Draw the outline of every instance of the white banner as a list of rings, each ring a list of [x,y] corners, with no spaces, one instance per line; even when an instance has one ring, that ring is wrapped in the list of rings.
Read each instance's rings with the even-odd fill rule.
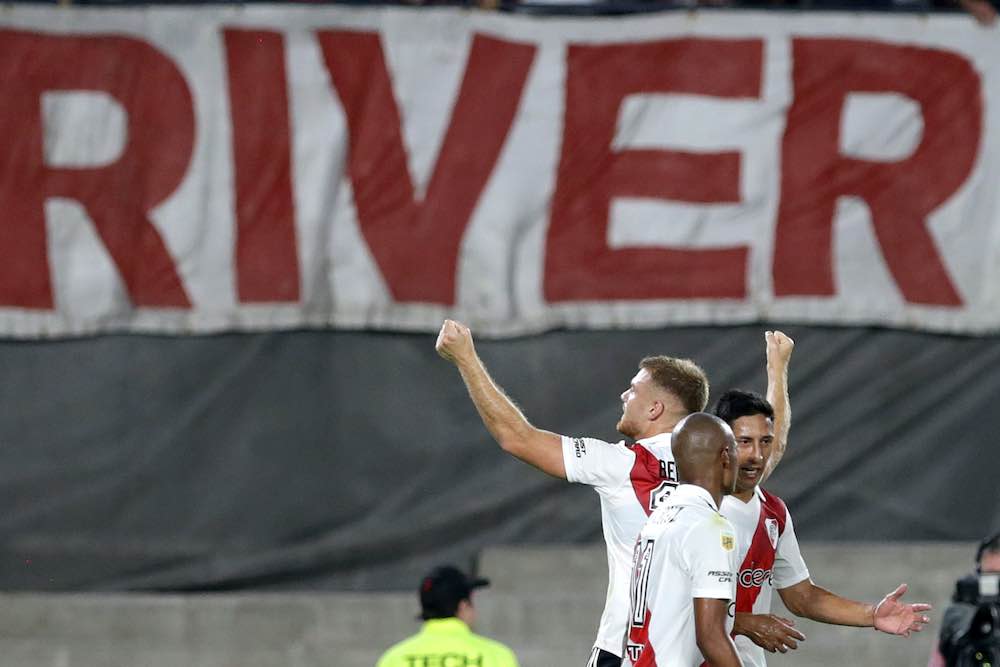
[[[481,335],[508,336],[559,327],[634,327],[764,320],[883,325],[966,334],[1000,331],[1000,212],[995,184],[1000,181],[1000,36],[965,17],[725,12],[556,20],[454,10],[285,7],[81,10],[16,7],[0,16],[0,335],[19,337],[78,335],[106,331],[185,333],[302,327],[435,331],[446,315],[468,321]]]

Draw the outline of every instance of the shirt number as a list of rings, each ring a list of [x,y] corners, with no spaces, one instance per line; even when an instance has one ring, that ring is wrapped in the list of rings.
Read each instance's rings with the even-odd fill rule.
[[[646,540],[644,544],[641,542],[637,543],[634,558],[634,568],[631,589],[631,603],[630,608],[632,609],[631,622],[632,627],[642,627],[645,623],[647,607],[647,590],[654,545],[654,540]]]

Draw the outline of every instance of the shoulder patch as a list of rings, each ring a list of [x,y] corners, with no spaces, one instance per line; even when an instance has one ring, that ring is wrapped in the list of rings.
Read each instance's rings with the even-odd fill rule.
[[[765,519],[765,526],[769,540],[773,549],[776,549],[779,535],[779,526],[776,519],[769,517]]]
[[[786,505],[780,498],[759,488],[762,497],[761,510],[763,514],[774,519],[776,524],[779,537],[784,531],[787,517],[789,513]]]
[[[732,534],[722,533],[721,536],[721,544],[722,548],[726,551],[732,551],[735,547],[735,539]]]

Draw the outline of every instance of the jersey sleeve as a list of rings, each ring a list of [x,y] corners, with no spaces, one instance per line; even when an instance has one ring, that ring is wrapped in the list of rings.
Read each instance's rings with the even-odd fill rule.
[[[628,479],[634,460],[634,454],[622,444],[615,444],[592,438],[574,438],[563,436],[562,441],[563,456],[567,481],[595,486],[598,490],[617,487]]]
[[[786,511],[786,517],[785,528],[778,540],[773,569],[773,580],[775,588],[780,590],[796,584],[808,578],[809,574],[807,567],[801,555],[790,514]]]
[[[688,564],[689,572],[692,582],[692,598],[701,598],[735,600],[736,578],[736,542],[735,531],[727,520],[717,514],[710,518],[700,522],[690,529],[683,543],[684,561]]]

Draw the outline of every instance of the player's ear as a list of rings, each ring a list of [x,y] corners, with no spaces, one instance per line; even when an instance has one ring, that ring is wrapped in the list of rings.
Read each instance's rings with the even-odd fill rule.
[[[731,452],[730,451],[731,447],[727,445],[721,448],[719,455],[721,458],[724,470],[728,470],[732,465],[733,461],[732,460]]]
[[[655,399],[651,405],[648,412],[650,421],[654,421],[660,417],[665,411],[665,406],[663,402]]]

